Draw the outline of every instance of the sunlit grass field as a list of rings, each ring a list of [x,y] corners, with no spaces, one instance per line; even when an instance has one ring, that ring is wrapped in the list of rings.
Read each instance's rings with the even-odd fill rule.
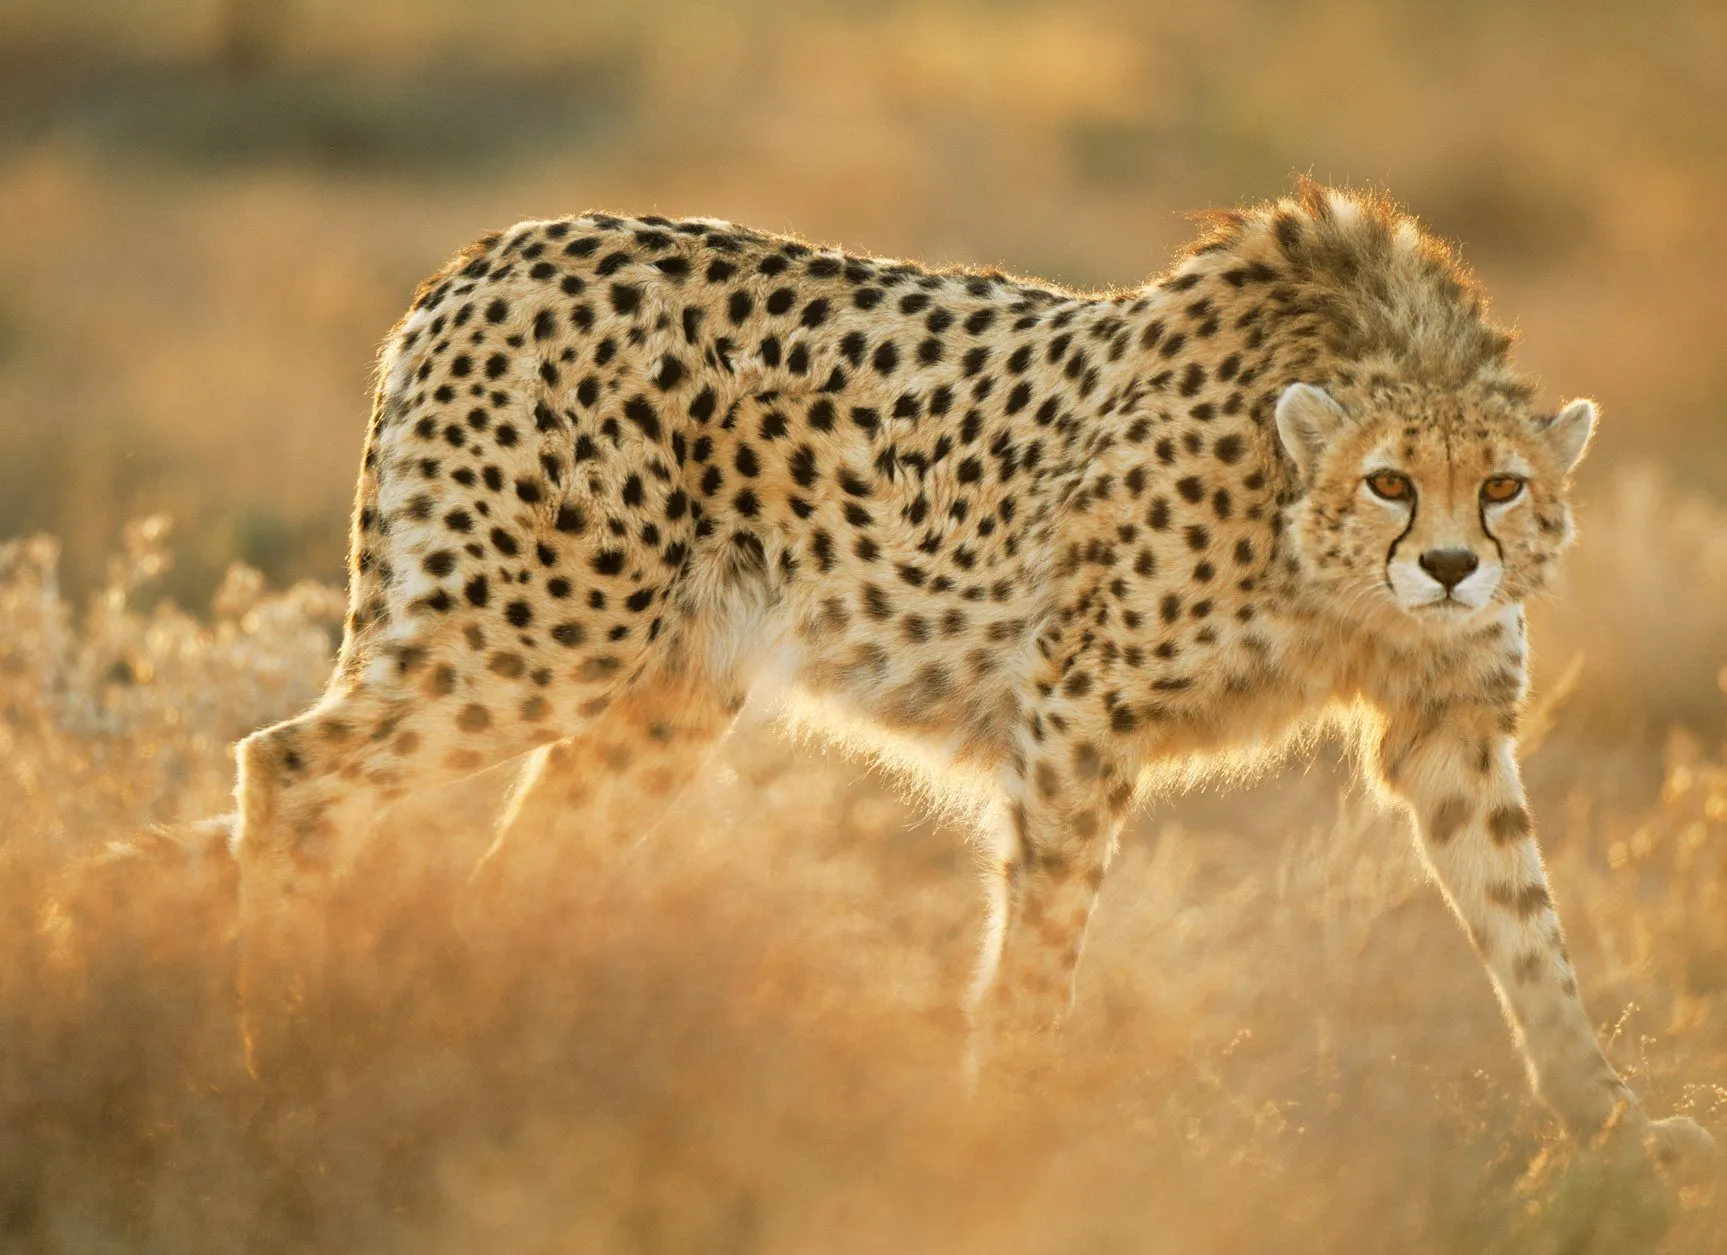
[[[0,2],[0,537],[0,668],[0,1251],[1015,1252],[1709,1252],[1727,1249],[1727,1189],[1610,1170],[1530,1101],[1485,975],[1419,865],[1401,819],[1375,810],[1331,747],[1243,788],[1169,800],[1130,826],[1093,928],[1057,1072],[964,1095],[962,998],[984,912],[972,833],[922,817],[881,773],[747,720],[709,776],[615,866],[589,867],[507,919],[463,924],[463,885],[509,781],[498,772],[393,812],[334,907],[329,1068],[284,1095],[245,1075],[235,1027],[233,865],[192,823],[230,807],[233,739],[308,704],[333,661],[346,523],[374,348],[419,279],[469,238],[522,217],[598,208],[720,215],[881,253],[990,264],[1088,286],[1136,284],[1192,230],[1180,212],[1279,192],[1294,171],[1384,185],[1464,246],[1552,393],[1598,397],[1605,425],[1580,482],[1580,542],[1561,588],[1532,612],[1537,679],[1526,777],[1573,956],[1611,1058],[1656,1115],[1682,1111],[1727,1136],[1727,360],[1727,247],[1714,209],[1727,191],[1727,17],[1713,4],[1602,7],[1564,17],[1528,4],[1273,5],[596,3],[160,4]]]

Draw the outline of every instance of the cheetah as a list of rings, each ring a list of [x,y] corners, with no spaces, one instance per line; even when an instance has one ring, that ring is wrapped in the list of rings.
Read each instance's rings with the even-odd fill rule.
[[[383,347],[352,525],[349,616],[329,689],[311,710],[239,744],[235,852],[241,875],[244,1027],[256,1067],[288,1036],[319,941],[305,909],[349,863],[376,812],[396,799],[526,756],[486,865],[561,847],[614,851],[695,777],[754,689],[771,680],[898,743],[931,745],[942,770],[986,788],[993,831],[989,923],[971,1010],[980,1053],[1052,1034],[1066,1013],[1087,926],[1124,820],[1135,802],[1201,772],[1266,757],[1329,727],[1355,742],[1369,782],[1412,817],[1425,860],[1488,970],[1538,1095],[1577,1131],[1618,1128],[1664,1154],[1709,1144],[1689,1119],[1650,1120],[1603,1054],[1581,1000],[1521,786],[1515,745],[1528,676],[1523,601],[1547,586],[1573,533],[1567,486],[1597,423],[1592,401],[1541,410],[1475,280],[1447,245],[1382,196],[1303,183],[1290,197],[1213,215],[1168,272],[1137,289],[1085,295],[985,271],[867,258],[713,220],[601,215],[527,222],[477,241],[424,284]]]

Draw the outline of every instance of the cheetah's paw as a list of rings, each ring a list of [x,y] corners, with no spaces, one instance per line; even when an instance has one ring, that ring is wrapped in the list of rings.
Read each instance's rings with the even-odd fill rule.
[[[1721,1169],[1721,1152],[1712,1136],[1695,1121],[1686,1116],[1673,1116],[1650,1122],[1643,1134],[1644,1147],[1650,1161],[1685,1176],[1716,1176]]]

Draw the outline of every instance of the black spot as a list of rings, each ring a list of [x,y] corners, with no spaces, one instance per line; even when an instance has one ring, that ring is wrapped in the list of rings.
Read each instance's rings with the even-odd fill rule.
[[[685,369],[682,363],[677,359],[668,354],[663,358],[660,370],[655,379],[656,385],[663,391],[668,391],[677,385],[685,375]]]
[[[817,464],[813,450],[806,444],[797,449],[790,459],[789,468],[795,482],[803,488],[813,485],[817,476]]]
[[[1471,813],[1470,803],[1462,796],[1442,800],[1435,808],[1429,822],[1427,835],[1430,842],[1437,845],[1444,845],[1454,838],[1468,820]]]
[[[811,542],[812,550],[816,558],[819,570],[823,573],[831,571],[834,565],[834,560],[832,540],[827,532],[819,530],[812,535]]]
[[[651,441],[659,441],[661,430],[657,412],[651,403],[644,397],[639,394],[630,399],[625,406],[625,416],[640,429],[644,436]]]
[[[641,289],[637,286],[619,283],[611,285],[609,292],[610,303],[617,314],[626,316],[634,312],[639,307],[641,296]]]
[[[1527,809],[1521,806],[1503,806],[1495,809],[1489,816],[1488,825],[1491,836],[1496,844],[1504,845],[1528,836],[1533,829]]]

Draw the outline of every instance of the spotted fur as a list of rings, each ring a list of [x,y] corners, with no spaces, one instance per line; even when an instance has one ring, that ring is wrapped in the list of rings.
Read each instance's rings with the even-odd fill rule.
[[[425,284],[384,348],[352,532],[351,613],[336,675],[316,708],[241,743],[239,796],[248,996],[257,1022],[292,1011],[293,971],[308,962],[282,905],[341,868],[374,810],[405,794],[529,754],[492,862],[568,840],[604,851],[686,784],[763,676],[780,676],[816,708],[940,750],[942,770],[989,780],[1000,850],[975,1013],[982,1043],[1046,1031],[1064,1015],[1089,916],[1129,806],[1156,783],[1255,758],[1329,723],[1359,738],[1370,776],[1413,814],[1429,862],[1492,974],[1541,1094],[1577,1127],[1648,1123],[1595,1042],[1544,876],[1513,750],[1528,668],[1521,601],[1544,586],[1571,534],[1566,482],[1595,421],[1589,403],[1541,412],[1473,282],[1448,248],[1383,200],[1306,185],[1295,198],[1214,217],[1168,273],[1134,291],[1085,296],[985,272],[864,258],[718,222],[600,215],[528,223],[478,241]],[[1485,483],[1514,478],[1515,499],[1487,504]]]

